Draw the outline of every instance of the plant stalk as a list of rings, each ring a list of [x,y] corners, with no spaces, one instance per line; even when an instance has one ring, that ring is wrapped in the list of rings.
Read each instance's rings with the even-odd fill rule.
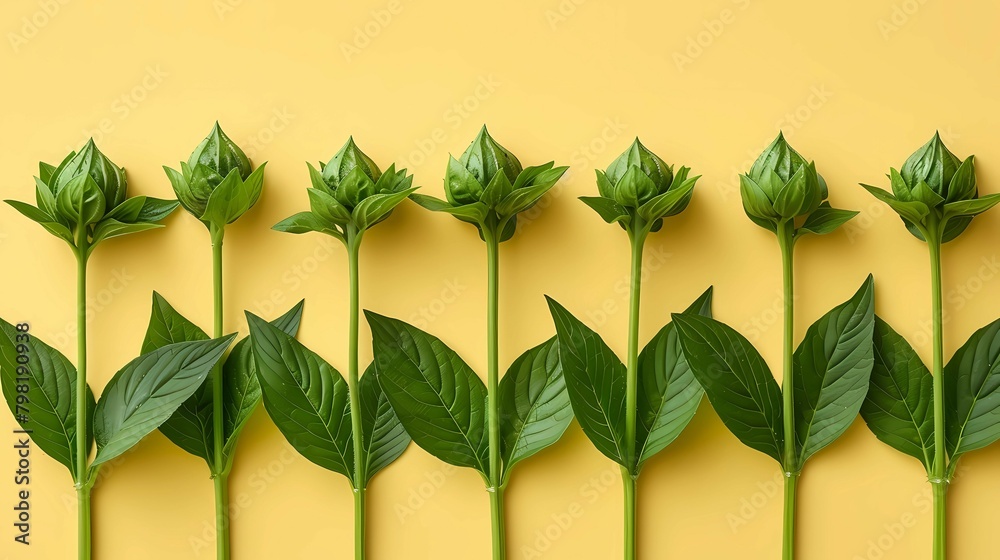
[[[355,537],[355,560],[364,560],[366,554],[365,519],[366,475],[365,471],[361,419],[361,406],[359,388],[359,362],[358,355],[359,333],[359,253],[362,234],[351,225],[347,230],[346,245],[348,250],[350,283],[349,294],[350,305],[349,344],[348,353],[349,357],[348,378],[354,460]]]
[[[946,471],[947,458],[946,453],[944,403],[943,368],[942,298],[941,285],[941,239],[939,225],[932,222],[927,229],[925,236],[928,242],[931,272],[933,340],[933,356],[932,361],[934,412],[934,433],[935,443],[934,458],[930,480],[933,488],[933,516],[934,520],[933,539],[933,560],[944,560],[946,556],[946,496],[948,483]]]
[[[625,430],[626,452],[626,464],[630,466],[622,468],[624,500],[624,560],[636,560],[636,480],[632,471],[637,463],[635,453],[637,402],[637,373],[639,322],[643,248],[646,234],[642,232],[630,233],[631,259],[629,306],[629,326],[626,368],[626,423]]]
[[[781,254],[783,277],[784,327],[783,338],[783,374],[782,383],[783,415],[785,487],[783,538],[783,560],[793,560],[795,548],[795,518],[797,481],[799,474],[795,456],[793,352],[794,348],[794,288],[793,258],[794,246],[794,223],[790,220],[785,220],[778,225],[777,234]]]
[[[212,373],[213,419],[213,451],[214,463],[212,475],[215,493],[217,552],[217,560],[230,560],[230,528],[228,490],[228,477],[224,459],[223,386],[222,363],[216,365]],[[223,248],[224,228],[212,226],[211,232],[212,238],[213,270],[214,337],[218,338],[224,335],[223,278]]]
[[[488,299],[487,322],[488,356],[488,399],[489,463],[489,489],[491,505],[492,544],[493,560],[502,560],[506,559],[504,524],[502,503],[499,410],[498,314],[499,252],[499,244],[496,231],[489,227],[484,227],[483,231],[487,249],[488,271]]]
[[[85,224],[77,228],[77,340],[78,345],[76,399],[76,478],[75,482],[78,499],[78,560],[90,560],[92,553],[91,495],[92,489],[88,475],[89,452],[87,422],[87,332],[86,310],[87,286],[87,265],[89,257],[89,242],[87,228]]]

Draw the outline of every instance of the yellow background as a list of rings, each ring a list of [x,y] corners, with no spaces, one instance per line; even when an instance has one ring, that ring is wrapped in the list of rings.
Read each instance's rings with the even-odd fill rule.
[[[637,136],[662,157],[703,175],[690,208],[649,239],[641,323],[643,341],[710,284],[716,287],[715,315],[751,338],[774,368],[780,358],[780,273],[776,240],[744,217],[735,179],[779,130],[827,177],[834,205],[863,212],[843,231],[797,245],[797,338],[820,314],[849,297],[870,271],[876,278],[878,310],[930,360],[927,251],[856,183],[887,184],[884,175],[938,130],[958,156],[976,153],[981,190],[996,193],[1000,162],[996,28],[1000,7],[993,2],[924,0],[633,2],[570,0],[479,2],[206,0],[201,2],[18,0],[0,6],[2,90],[0,176],[3,197],[31,200],[37,160],[55,162],[91,135],[115,162],[128,168],[131,194],[173,196],[161,166],[183,160],[216,120],[258,162],[268,161],[264,197],[226,236],[226,326],[245,333],[244,308],[272,317],[301,298],[308,300],[300,339],[341,368],[346,362],[347,292],[344,250],[317,234],[293,237],[268,230],[273,223],[307,206],[305,161],[327,160],[351,134],[380,165],[407,165],[426,193],[440,195],[448,153],[459,154],[483,123],[527,165],[551,160],[573,166],[569,175],[502,252],[501,367],[554,332],[541,295],[550,294],[598,329],[616,351],[625,350],[627,251],[626,236],[574,199],[596,191],[591,168],[604,167]],[[781,506],[774,462],[731,437],[706,402],[684,435],[647,465],[640,480],[640,551],[646,559],[772,559],[779,555]],[[879,443],[859,419],[843,438],[810,461],[800,487],[800,557],[807,560],[928,558],[931,526],[928,486],[920,463]],[[470,226],[407,204],[367,236],[362,255],[362,307],[415,322],[444,339],[481,372],[485,369],[485,249]],[[244,432],[232,481],[235,559],[349,558],[352,543],[351,498],[347,482],[293,453],[261,409]],[[91,382],[98,390],[140,347],[154,288],[203,327],[212,324],[208,233],[193,217],[178,210],[165,229],[106,243],[91,262]],[[212,558],[212,492],[205,465],[156,433],[114,465],[95,492],[95,557],[103,560]],[[621,508],[618,470],[595,450],[575,424],[559,444],[518,468],[507,496],[510,558],[611,559],[621,556]],[[489,557],[489,512],[482,481],[473,471],[450,469],[415,446],[371,484],[370,555],[373,559],[479,559]],[[74,262],[65,245],[6,207],[0,209],[0,314],[8,320],[31,321],[34,333],[73,357]],[[75,550],[74,497],[64,467],[38,454],[34,459],[33,544],[27,549],[11,542],[13,420],[0,413],[0,528],[2,557],[30,560],[72,558]],[[946,353],[1000,313],[997,252],[1000,211],[981,217],[945,251]],[[967,455],[950,498],[951,557],[972,560],[995,557],[995,505],[1000,492],[1000,446]]]

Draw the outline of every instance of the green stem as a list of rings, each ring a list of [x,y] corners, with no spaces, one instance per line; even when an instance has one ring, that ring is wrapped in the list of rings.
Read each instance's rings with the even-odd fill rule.
[[[216,365],[212,373],[212,385],[214,465],[212,471],[215,493],[217,549],[217,560],[230,560],[230,530],[228,488],[228,476],[224,458],[223,387],[222,363]],[[218,338],[224,335],[223,292],[223,248],[224,228],[212,226],[213,274],[214,328],[214,337]]]
[[[78,499],[78,560],[90,560],[92,554],[91,515],[91,486],[88,475],[89,450],[87,424],[87,325],[86,321],[87,273],[87,266],[89,255],[89,240],[86,224],[78,228],[77,237],[77,337],[78,348],[76,395],[76,484]]]
[[[928,244],[931,268],[933,343],[932,374],[933,378],[934,416],[934,436],[935,440],[934,457],[930,479],[933,487],[934,530],[933,547],[933,560],[944,560],[946,556],[946,496],[947,484],[944,403],[943,368],[942,300],[941,285],[941,242],[939,224],[932,222],[925,233]]]
[[[489,469],[492,527],[492,540],[493,560],[504,560],[506,556],[504,526],[502,503],[498,383],[499,385],[498,340],[498,293],[499,245],[495,231],[485,226],[483,230],[487,248],[488,266],[488,312],[487,328],[488,350],[488,393]]]
[[[624,558],[627,560],[633,560],[637,557],[636,534],[636,478],[632,476],[628,469],[622,467],[623,486],[624,498],[624,531],[625,535],[624,544]]]
[[[646,234],[642,231],[634,234],[630,232],[631,260],[629,306],[629,328],[626,367],[626,424],[625,428],[626,454],[626,464],[632,466],[637,464],[635,454],[637,403],[637,374],[639,322],[643,248]],[[631,468],[622,467],[622,473],[625,508],[624,513],[624,538],[625,560],[632,560],[636,559],[636,479]]]
[[[784,488],[784,508],[783,531],[783,560],[791,560],[794,556],[794,551],[795,507],[799,474],[795,473],[786,473]]]
[[[794,556],[794,535],[797,480],[799,473],[795,455],[793,352],[794,348],[794,300],[793,279],[794,223],[789,219],[778,224],[777,234],[781,255],[783,274],[784,329],[783,336],[783,372],[782,387],[783,409],[784,457],[783,466],[786,478],[785,489],[783,536],[783,560],[792,560]]]
[[[359,362],[358,355],[359,333],[359,253],[362,234],[352,226],[348,226],[346,239],[349,261],[350,291],[349,295],[350,309],[348,379],[353,442],[354,464],[355,528],[355,560],[365,560],[365,490],[366,482],[361,421],[361,406],[359,388]]]

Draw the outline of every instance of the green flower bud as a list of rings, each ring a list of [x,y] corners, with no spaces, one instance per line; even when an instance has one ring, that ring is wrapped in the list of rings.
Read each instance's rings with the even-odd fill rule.
[[[689,168],[683,166],[676,172],[659,157],[648,149],[636,138],[630,147],[622,154],[604,171],[596,170],[599,197],[581,197],[582,201],[596,211],[609,223],[618,223],[631,234],[644,235],[649,232],[658,231],[662,226],[663,219],[680,213],[687,207],[692,197],[695,184],[699,177],[688,178]]]
[[[125,201],[127,197],[127,182],[124,169],[117,166],[102,153],[91,138],[84,147],[78,152],[69,156],[53,173],[48,182],[50,188],[56,196],[74,179],[85,174],[92,178],[94,184],[87,188],[96,188],[100,191],[105,204],[101,211],[102,215]]]
[[[779,133],[778,137],[767,147],[754,163],[749,173],[740,176],[741,194],[745,212],[755,223],[773,231],[777,230],[777,224],[802,216],[810,215],[820,207],[828,196],[826,183],[816,170],[814,162],[808,162],[785,141],[783,134]]]
[[[187,165],[192,171],[200,166],[204,166],[219,176],[215,186],[233,170],[237,170],[241,179],[246,180],[252,172],[251,162],[244,152],[224,133],[217,121],[209,134],[195,149],[190,156]]]
[[[610,165],[605,172],[608,181],[612,186],[611,192],[601,195],[613,199],[618,203],[627,207],[637,207],[647,202],[656,196],[667,192],[672,184],[674,176],[672,167],[667,165],[662,159],[648,149],[636,138],[631,146]],[[638,170],[633,173],[639,173],[649,181],[642,180],[637,184],[633,181],[621,181],[633,167]]]
[[[217,121],[208,136],[199,143],[186,162],[181,162],[181,172],[164,167],[180,204],[190,213],[210,226],[222,227],[236,220],[256,203],[262,190],[264,163],[254,170],[248,157],[223,131]]]
[[[929,233],[943,243],[954,239],[966,229],[974,216],[986,211],[1000,201],[1000,195],[995,194],[979,196],[975,173],[974,157],[970,155],[963,161],[949,151],[936,132],[932,139],[911,155],[899,170],[890,169],[889,177],[892,193],[870,185],[862,184],[869,192],[888,205],[899,214],[910,233],[924,241]]]
[[[492,138],[484,125],[475,139],[458,160],[451,159],[446,173],[445,184],[445,192],[448,199],[454,206],[480,202],[489,185],[499,182],[513,185],[523,170],[522,165],[516,157]],[[505,176],[498,180],[497,175],[501,173]],[[508,191],[502,194],[509,194],[510,189],[501,189]]]
[[[383,174],[374,161],[358,148],[351,136],[347,142],[322,168],[322,179],[338,202],[350,211],[354,209],[362,200],[379,192],[375,186]]]

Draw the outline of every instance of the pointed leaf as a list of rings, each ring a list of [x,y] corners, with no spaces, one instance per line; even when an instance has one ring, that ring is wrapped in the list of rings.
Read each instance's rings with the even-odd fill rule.
[[[353,218],[360,230],[368,229],[388,216],[396,206],[406,199],[411,194],[417,189],[415,188],[410,188],[399,192],[383,194],[375,194],[361,201],[353,212]]]
[[[959,455],[984,447],[1000,439],[1000,318],[975,332],[963,346],[956,351],[944,370],[945,407],[948,454],[953,464]]]
[[[515,360],[500,381],[498,398],[500,413],[501,455],[503,462],[502,482],[508,481],[512,468],[519,462],[550,446],[559,440],[573,419],[573,414],[559,358],[558,342],[553,338],[528,350]]]
[[[682,349],[695,376],[705,391],[713,407],[730,431],[746,445],[770,456],[782,464],[783,444],[784,440],[782,420],[782,396],[778,385],[760,354],[741,334],[719,321],[693,314],[674,314],[672,318],[679,332]]]
[[[466,363],[440,340],[403,322],[366,311],[366,316],[372,329],[377,379],[398,417],[415,443],[436,457],[453,465],[473,468],[487,476],[489,460],[487,422],[487,394],[485,384]]]
[[[617,222],[628,222],[629,218],[628,211],[622,206],[618,204],[613,200],[603,197],[580,197],[579,199],[599,214],[604,221],[610,224]]]
[[[793,358],[795,381],[793,391],[798,462],[796,470],[800,469],[807,459],[842,435],[856,419],[868,390],[873,363],[874,298],[872,277],[870,275],[851,299],[833,309],[809,327]]]
[[[625,439],[626,413],[626,367],[598,335],[554,300],[546,297],[556,327],[560,359],[573,411],[584,432],[599,451],[620,465],[627,466],[627,452],[629,443]]]
[[[368,367],[360,378],[358,387],[361,405],[361,423],[363,439],[365,480],[366,485],[380,471],[397,459],[406,449],[411,441],[410,437],[396,415],[378,380],[373,362]]]
[[[929,371],[905,339],[880,318],[876,316],[873,339],[874,361],[869,390],[860,412],[867,425],[877,438],[892,447],[921,461],[930,474],[934,455],[933,392],[933,379]]]

